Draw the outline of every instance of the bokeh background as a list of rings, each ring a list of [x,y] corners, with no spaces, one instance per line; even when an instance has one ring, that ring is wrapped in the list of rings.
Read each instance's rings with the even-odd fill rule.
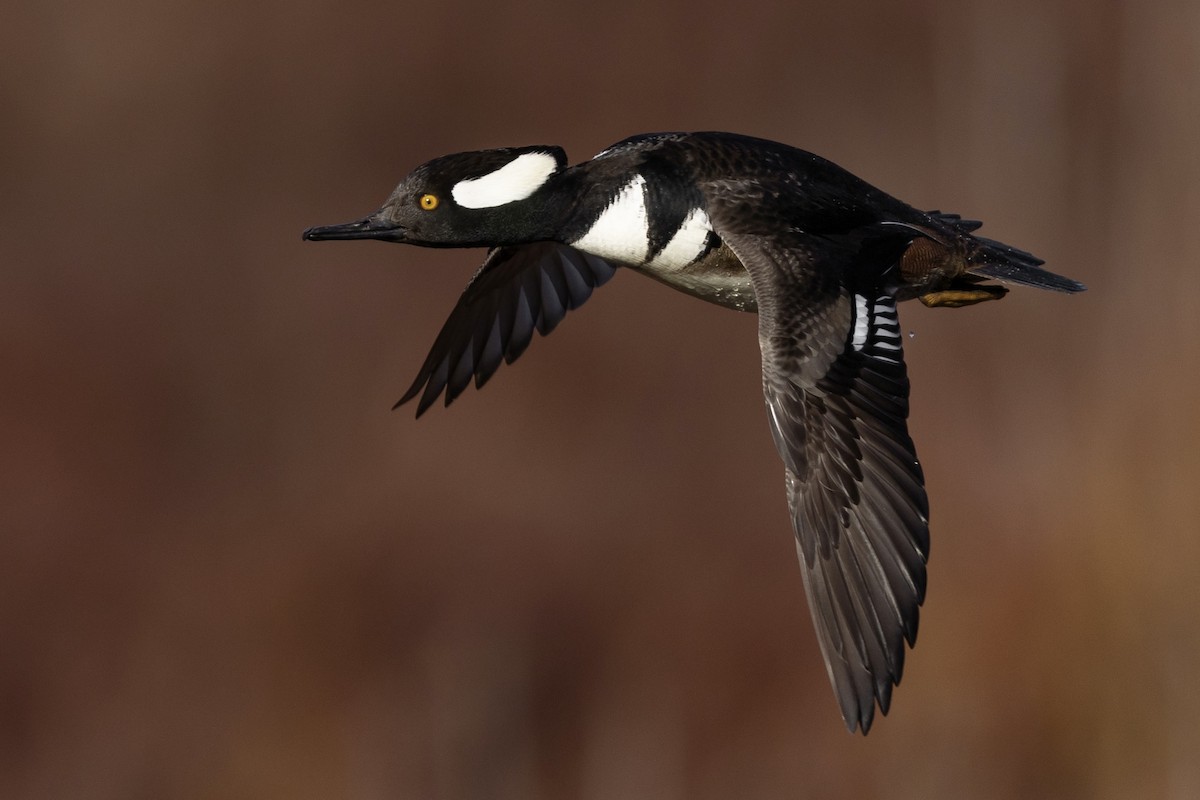
[[[905,2],[431,2],[39,2],[5,7],[0,78],[0,796],[7,798],[1192,798],[1200,795],[1200,291],[1200,6],[1191,0],[909,0]],[[759,388],[755,321],[625,273],[485,389],[413,422],[410,409],[390,413],[482,254],[367,243],[302,244],[304,227],[355,219],[374,209],[409,168],[437,154],[494,146],[554,142],[581,160],[631,133],[669,129],[729,129],[782,140],[823,154],[911,203],[987,220],[985,233],[1031,250],[1091,290],[1071,297],[1017,288],[1004,302],[957,311],[904,307],[913,419],[933,505],[931,583],[920,639],[890,713],[865,739],[844,732],[811,630]]]

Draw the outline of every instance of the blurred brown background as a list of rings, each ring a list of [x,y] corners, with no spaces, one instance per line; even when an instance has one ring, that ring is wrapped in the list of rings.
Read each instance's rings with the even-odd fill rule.
[[[1200,296],[1194,286],[1200,231],[1200,10],[1196,2],[1013,2],[603,3],[145,2],[67,2],[10,5],[4,12],[0,195],[0,798],[1192,798],[1200,795],[1200,447]],[[625,273],[485,389],[414,423],[410,409],[389,413],[483,253],[299,240],[305,226],[351,220],[373,210],[412,165],[448,151],[555,142],[580,161],[630,133],[666,129],[730,129],[814,149],[911,203],[984,219],[986,234],[1032,250],[1091,290],[1074,297],[1017,289],[1003,302],[955,312],[904,307],[916,438],[933,500],[931,586],[919,641],[889,716],[865,739],[844,732],[811,630],[759,388],[755,322]]]

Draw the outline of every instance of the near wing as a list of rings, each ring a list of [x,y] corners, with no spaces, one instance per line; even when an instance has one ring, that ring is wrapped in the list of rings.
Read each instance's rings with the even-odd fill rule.
[[[863,274],[845,261],[861,251],[790,230],[780,235],[720,234],[751,273],[759,303],[764,390],[772,434],[785,466],[791,516],[804,569],[805,587],[828,672],[849,730],[869,730],[876,704],[886,714],[892,688],[901,678],[906,642],[913,644],[925,588],[928,547],[928,509],[922,474],[906,424],[909,391],[894,300],[885,290],[853,292],[845,286],[846,275]]]

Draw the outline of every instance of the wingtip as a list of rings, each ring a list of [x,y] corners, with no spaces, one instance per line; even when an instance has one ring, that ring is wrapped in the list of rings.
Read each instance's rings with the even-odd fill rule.
[[[843,714],[844,723],[851,734],[861,733],[862,737],[868,735],[876,718],[876,710],[882,718],[887,715],[890,707],[890,690],[894,684],[892,684],[882,697],[877,696],[872,703],[854,713],[848,714]]]
[[[850,716],[843,719],[849,732],[852,735],[861,733],[862,736],[867,736],[872,726],[874,706],[872,705],[870,711],[859,716]]]
[[[397,410],[399,407],[408,403],[419,396],[424,388],[425,390],[429,383],[429,377],[425,370],[414,381],[396,403],[392,406],[392,410]],[[422,397],[418,405],[415,418],[419,418],[427,409],[431,403],[426,401],[428,397]]]
[[[428,392],[419,400],[417,407],[415,418],[419,419],[434,403],[439,395],[434,395],[430,396]]]
[[[411,401],[417,394],[411,390],[400,398],[391,408],[392,411],[396,411]],[[420,419],[432,404],[423,401],[418,403],[414,416],[415,419]]]

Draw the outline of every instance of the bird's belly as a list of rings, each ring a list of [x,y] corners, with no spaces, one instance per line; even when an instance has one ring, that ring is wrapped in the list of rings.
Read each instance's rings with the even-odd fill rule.
[[[655,260],[633,268],[638,271],[689,295],[735,310],[757,313],[757,302],[748,272],[728,247],[723,244],[707,253],[702,258],[680,266],[663,266]]]

